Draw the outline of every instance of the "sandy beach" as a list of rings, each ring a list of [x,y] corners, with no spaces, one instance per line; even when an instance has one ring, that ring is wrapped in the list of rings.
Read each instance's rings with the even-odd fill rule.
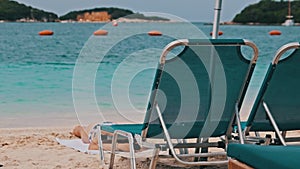
[[[71,168],[69,169],[78,168],[87,168],[91,169],[102,168],[107,168],[107,166],[100,166],[100,159],[98,155],[87,154],[58,144],[55,138],[68,139],[77,139],[71,132],[73,127],[47,128],[40,128],[4,128],[0,129],[0,164],[4,166],[0,168],[29,169],[48,169]],[[115,168],[129,168],[130,164],[128,159],[118,156],[117,155]],[[138,168],[148,168],[151,159],[141,158],[137,160]],[[174,163],[172,161],[168,161],[168,166],[161,162],[158,163],[157,168],[182,168],[180,167],[174,167]],[[106,162],[108,164],[109,154],[106,154]],[[226,166],[222,166],[220,167],[213,167],[216,168],[226,168]]]
[[[98,158],[94,155],[84,154],[58,144],[55,140],[56,137],[72,139],[74,137],[70,132],[72,128],[28,128],[24,129],[19,128],[15,129],[0,129],[0,141],[1,145],[0,152],[0,164],[2,164],[4,168],[68,168],[99,168],[99,162]]]

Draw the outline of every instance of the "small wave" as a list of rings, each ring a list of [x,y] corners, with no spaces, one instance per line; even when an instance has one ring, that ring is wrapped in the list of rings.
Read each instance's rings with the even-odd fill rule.
[[[76,64],[74,63],[60,62],[48,62],[44,64],[49,65],[58,65],[69,66],[73,66]]]

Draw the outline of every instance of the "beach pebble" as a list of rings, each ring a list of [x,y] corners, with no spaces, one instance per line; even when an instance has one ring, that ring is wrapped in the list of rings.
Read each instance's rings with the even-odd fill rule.
[[[33,163],[31,164],[36,166],[40,164],[37,162],[31,162]]]
[[[57,169],[64,168],[60,165],[57,165],[56,164],[55,169]]]
[[[2,147],[9,145],[11,143],[4,142],[6,143],[2,143],[1,146]]]

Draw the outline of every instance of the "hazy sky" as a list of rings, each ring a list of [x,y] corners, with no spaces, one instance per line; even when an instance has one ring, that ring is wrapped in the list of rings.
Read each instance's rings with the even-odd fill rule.
[[[15,0],[24,4],[58,14],[60,16],[65,14],[73,10],[89,9],[97,7],[119,7],[129,9],[135,12],[157,12],[168,13],[186,19],[190,21],[199,21],[212,22],[214,13],[213,11],[215,4],[215,0],[146,0],[83,0]],[[222,6],[221,21],[231,21],[236,14],[242,11],[242,9],[250,4],[253,4],[259,2],[259,0],[223,0]]]

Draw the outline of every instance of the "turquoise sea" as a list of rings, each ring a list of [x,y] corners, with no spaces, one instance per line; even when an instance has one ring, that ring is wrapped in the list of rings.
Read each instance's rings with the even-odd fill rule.
[[[74,125],[79,122],[86,123],[98,121],[110,121],[116,119],[120,121],[142,121],[152,81],[154,71],[162,48],[174,39],[189,38],[208,38],[213,26],[200,23],[119,23],[118,27],[114,27],[109,24],[97,23],[0,23],[0,116],[0,127],[27,127],[56,125],[65,126]],[[255,71],[255,79],[252,83],[245,107],[249,106],[261,79],[264,75],[266,67],[279,47],[286,43],[300,40],[300,27],[264,26],[221,25],[220,29],[224,34],[218,38],[242,38],[251,40],[258,46],[260,53],[257,69]],[[154,37],[147,36],[147,32],[152,30],[160,30],[166,36]],[[99,29],[105,29],[109,32],[107,36],[93,36],[93,32]],[[38,31],[49,29],[55,32],[53,36],[39,36]],[[282,32],[282,36],[270,36],[268,32],[276,29]]]

